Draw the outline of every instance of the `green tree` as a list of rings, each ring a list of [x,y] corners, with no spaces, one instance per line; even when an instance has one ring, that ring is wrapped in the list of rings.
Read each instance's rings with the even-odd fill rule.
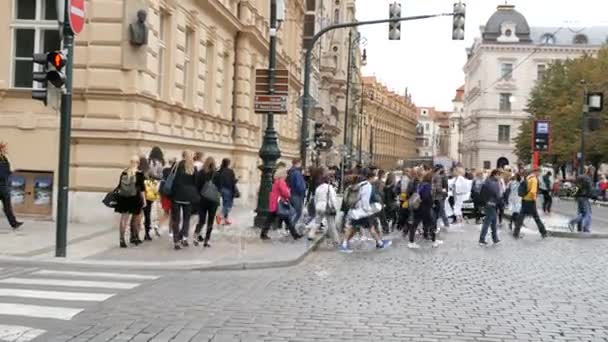
[[[531,119],[521,125],[516,141],[516,154],[521,161],[528,163],[531,159],[531,138],[532,123],[534,119],[551,119],[552,131],[551,151],[541,155],[541,161],[559,164],[572,161],[580,149],[581,126],[584,88],[580,80],[585,80],[589,91],[604,92],[608,96],[608,49],[604,48],[600,50],[596,57],[587,55],[574,59],[553,62],[547,69],[542,79],[532,91],[528,103],[527,112],[531,113]],[[588,132],[587,138],[586,151],[588,159],[596,164],[608,157],[608,131],[606,110],[599,114],[602,123],[600,130],[593,132]]]

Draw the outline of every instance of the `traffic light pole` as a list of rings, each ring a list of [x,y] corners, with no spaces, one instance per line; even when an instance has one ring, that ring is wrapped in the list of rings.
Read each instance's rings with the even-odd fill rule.
[[[65,19],[63,25],[63,48],[67,50],[66,78],[65,87],[61,99],[60,127],[59,148],[58,183],[56,229],[56,246],[55,257],[66,257],[67,235],[68,211],[69,177],[70,152],[71,142],[71,122],[72,100],[73,63],[74,57],[74,35],[69,25],[68,18],[69,1],[66,0],[65,13]]]
[[[312,100],[310,94],[310,80],[312,65],[312,53],[315,43],[326,33],[341,28],[349,28],[368,25],[396,22],[419,20],[447,16],[453,16],[458,13],[440,13],[442,14],[424,15],[398,18],[394,19],[386,19],[367,21],[351,22],[327,26],[318,32],[312,37],[311,41],[306,50],[305,55],[304,81],[303,98],[303,112],[301,126],[300,149],[300,158],[302,162],[305,169],[307,160],[306,156],[307,152],[306,140],[308,137],[308,120],[312,104]]]
[[[587,131],[586,117],[588,116],[589,108],[587,103],[588,91],[587,86],[584,80],[580,82],[584,86],[583,95],[583,109],[581,117],[581,150],[579,171],[579,175],[583,175],[585,172],[585,167],[586,157],[585,153],[586,143],[586,129]]]

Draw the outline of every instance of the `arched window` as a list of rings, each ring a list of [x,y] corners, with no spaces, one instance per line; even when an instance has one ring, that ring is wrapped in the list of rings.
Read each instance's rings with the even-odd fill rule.
[[[555,37],[554,35],[550,33],[545,33],[541,38],[541,43],[549,45],[551,45],[555,44]]]
[[[582,34],[578,34],[574,37],[573,42],[573,44],[588,44],[588,39],[586,35]]]
[[[334,23],[339,23],[340,21],[340,11],[337,7],[334,12]]]

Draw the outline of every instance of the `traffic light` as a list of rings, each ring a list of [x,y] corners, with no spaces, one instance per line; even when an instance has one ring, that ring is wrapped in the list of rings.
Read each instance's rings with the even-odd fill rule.
[[[64,54],[60,51],[56,51],[48,53],[48,60],[51,71],[50,69],[47,73],[47,81],[54,85],[55,87],[60,88],[65,84],[66,77],[64,67],[66,64],[67,60]]]
[[[55,52],[41,53],[37,53],[33,54],[33,59],[34,65],[41,65],[41,71],[33,71],[33,81],[36,82],[41,83],[42,88],[36,88],[32,89],[32,98],[41,101],[47,106],[48,92],[48,82],[57,88],[61,88],[65,83],[66,77],[64,69],[67,62],[66,56],[60,51],[53,51]]]
[[[319,148],[321,144],[321,140],[323,136],[322,127],[323,129],[323,124],[319,123],[315,123],[314,126],[314,140],[315,148],[317,149]]]
[[[389,40],[400,40],[401,34],[401,26],[400,28],[401,22],[396,20],[389,23]],[[397,19],[401,18],[401,4],[395,2],[389,5],[389,19]]]
[[[465,25],[466,5],[459,0],[458,2],[454,3],[453,20],[453,27],[452,40],[464,40],[465,34]]]
[[[48,58],[46,53],[35,53],[33,56],[34,67],[36,65],[41,65],[41,71],[33,71],[33,81],[37,82],[42,84],[42,89],[38,88],[32,88],[32,98],[38,100],[42,101],[46,106],[47,102],[47,82],[48,62]]]

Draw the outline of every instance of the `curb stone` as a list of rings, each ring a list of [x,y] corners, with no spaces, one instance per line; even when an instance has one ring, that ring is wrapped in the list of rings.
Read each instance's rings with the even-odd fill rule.
[[[217,265],[208,265],[209,261],[165,262],[136,262],[111,260],[107,261],[101,260],[72,260],[59,258],[47,259],[32,258],[16,256],[0,256],[0,262],[4,262],[17,265],[23,265],[40,267],[49,266],[54,266],[92,268],[99,269],[103,268],[127,270],[156,271],[218,271],[241,270],[268,269],[289,267],[297,265],[303,261],[310,253],[316,250],[325,237],[324,235],[315,239],[302,254],[295,258],[277,261],[241,262],[229,263]]]
[[[547,229],[548,235],[551,237],[561,238],[580,239],[608,239],[608,233],[593,233],[572,232],[563,230]],[[504,217],[510,219],[511,215],[505,213]]]

